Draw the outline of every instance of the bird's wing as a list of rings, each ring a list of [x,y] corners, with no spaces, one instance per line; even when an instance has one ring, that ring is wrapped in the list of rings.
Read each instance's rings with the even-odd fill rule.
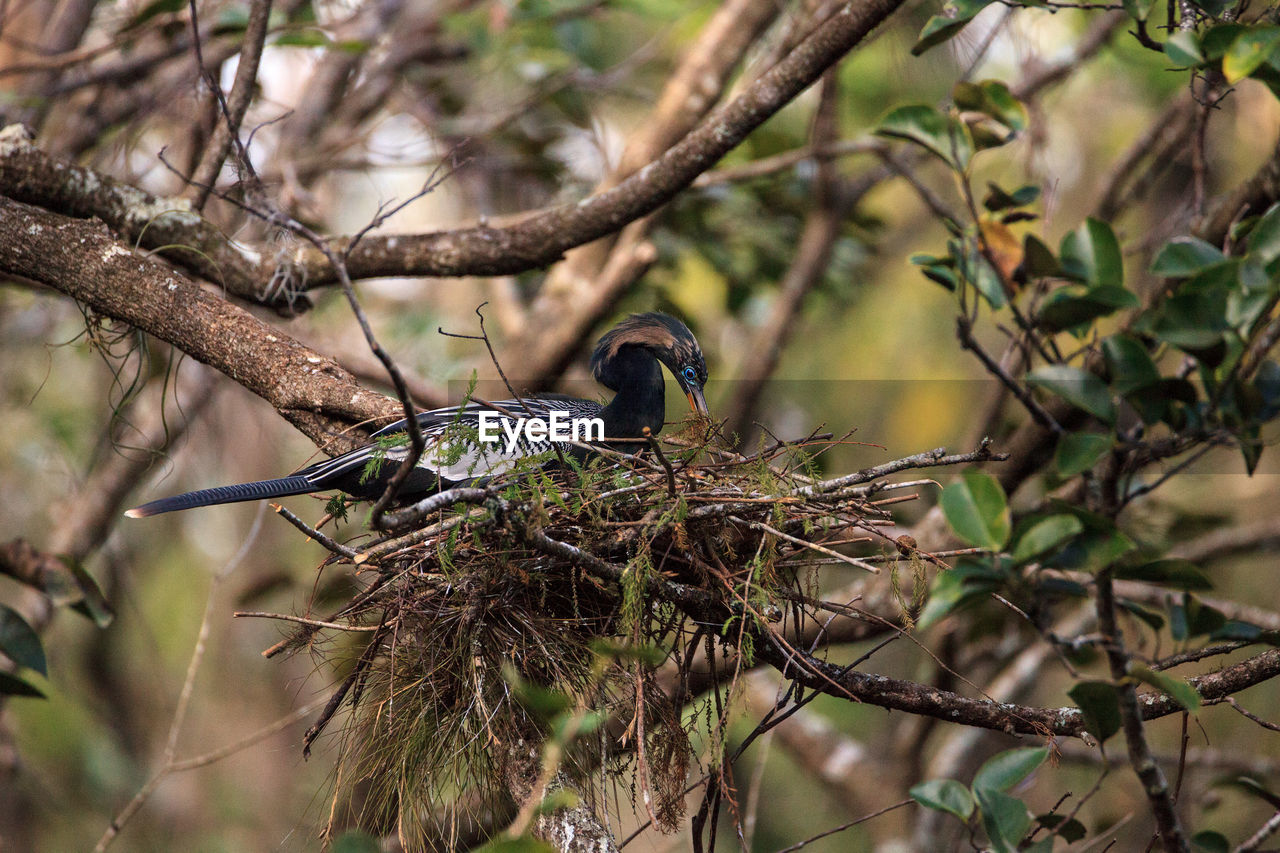
[[[517,419],[532,417],[549,419],[553,410],[564,413],[572,418],[598,416],[601,404],[566,396],[548,394],[516,400],[505,400],[487,404],[473,402],[419,413],[417,419],[427,445],[417,465],[433,471],[443,479],[453,483],[496,476],[513,468],[523,459],[553,450],[550,441],[529,441],[521,431],[514,446],[509,444],[507,431],[498,426],[496,442],[477,441],[481,414],[488,412],[498,415],[499,423]],[[407,442],[398,445],[386,440],[405,436],[406,420],[402,419],[373,433],[375,442],[334,458],[317,463],[298,472],[320,489],[331,487],[339,482],[361,477],[370,464],[376,460],[378,471],[392,470],[408,454]]]

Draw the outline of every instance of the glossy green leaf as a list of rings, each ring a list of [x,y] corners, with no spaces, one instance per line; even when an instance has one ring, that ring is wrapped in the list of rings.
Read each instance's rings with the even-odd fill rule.
[[[1031,826],[1032,818],[1025,804],[1020,800],[998,790],[984,787],[974,789],[974,793],[982,813],[982,822],[994,849],[1001,853],[1014,851]]]
[[[1139,389],[1151,386],[1159,382],[1161,378],[1160,374],[1146,347],[1138,340],[1125,334],[1116,334],[1102,340],[1102,349],[1112,389],[1121,395],[1125,395]]]
[[[938,574],[931,588],[929,598],[916,623],[917,630],[923,631],[940,621],[952,612],[979,600],[984,600],[1002,585],[1002,578],[999,572],[987,564],[970,560],[963,561],[952,570]]]
[[[1035,770],[1048,758],[1049,750],[1045,747],[1012,749],[999,753],[986,761],[976,773],[972,785],[975,792],[986,789],[1006,792],[1030,775]]]
[[[1195,564],[1187,560],[1171,558],[1145,562],[1130,566],[1118,565],[1115,570],[1115,577],[1122,579],[1137,580],[1184,590],[1203,590],[1212,588],[1213,584],[1204,572]]]
[[[1151,330],[1159,339],[1185,350],[1203,350],[1220,343],[1225,330],[1226,292],[1179,292],[1165,299],[1153,324]]]
[[[1109,389],[1101,379],[1093,374],[1078,368],[1067,365],[1046,365],[1027,374],[1026,381],[1031,385],[1042,388],[1060,396],[1068,402],[1108,423],[1114,422],[1116,413]]]
[[[1117,690],[1112,684],[1102,681],[1082,681],[1073,686],[1068,692],[1069,697],[1081,710],[1085,729],[1100,742],[1104,742],[1121,728],[1121,719]]]
[[[1064,236],[1059,251],[1061,265],[1067,274],[1094,286],[1123,287],[1123,259],[1117,238],[1109,224],[1089,217],[1081,226]]]
[[[997,480],[984,472],[970,469],[963,472],[960,478],[943,489],[940,501],[946,519],[959,536],[972,545],[994,551],[1000,550],[1008,540],[1011,524],[1011,516],[1004,492]]]
[[[1240,33],[1231,44],[1222,58],[1222,71],[1228,83],[1233,84],[1249,76],[1265,62],[1275,49],[1280,46],[1280,27],[1272,26],[1253,26]]]
[[[1269,264],[1280,256],[1280,203],[1272,205],[1266,212],[1262,214],[1249,232],[1247,245],[1249,254],[1260,259],[1265,264]]]
[[[911,51],[913,55],[918,56],[930,48],[950,39],[959,32],[974,17],[994,0],[951,0],[944,7],[942,13],[930,18],[921,31]]]
[[[1015,133],[1025,130],[1028,124],[1028,115],[1025,107],[1011,92],[1006,84],[998,80],[985,80],[977,83],[962,81],[956,84],[952,94],[953,100],[959,108],[970,111],[983,113]]]
[[[1136,295],[1123,287],[1105,286],[1086,288],[1080,285],[1068,285],[1053,292],[1042,304],[1037,314],[1037,323],[1048,332],[1055,332],[1065,330],[1100,317],[1107,316],[1120,309],[1137,307],[1139,303]]]
[[[19,613],[6,605],[0,604],[0,652],[6,655],[16,664],[36,671],[47,677],[46,657],[39,636],[23,618]]]
[[[1005,306],[1007,300],[1003,281],[995,270],[975,245],[971,249],[961,266],[960,271],[962,277],[972,285],[995,311]]]
[[[962,820],[968,820],[975,807],[973,798],[968,788],[956,780],[948,779],[937,779],[920,783],[912,787],[908,793],[915,801],[928,808],[952,814]]]
[[[36,687],[20,677],[0,671],[0,696],[44,698],[44,694]]]
[[[1061,478],[1070,478],[1090,469],[1111,450],[1114,443],[1112,436],[1093,433],[1085,433],[1075,432],[1060,437],[1054,452],[1054,467]]]
[[[1131,676],[1168,694],[1172,697],[1185,709],[1191,712],[1197,712],[1201,703],[1201,697],[1194,687],[1186,680],[1161,672],[1153,670],[1143,665],[1131,663],[1128,671]]]
[[[1181,30],[1176,32],[1165,42],[1164,51],[1171,62],[1177,67],[1193,67],[1202,64],[1205,59],[1199,38],[1194,30]]]
[[[1060,514],[1041,519],[1026,530],[1018,539],[1012,554],[1013,561],[1019,564],[1027,562],[1062,545],[1083,530],[1083,524],[1072,515]]]
[[[1212,26],[1204,32],[1201,42],[1204,55],[1207,61],[1212,62],[1220,61],[1240,33],[1246,30],[1246,26],[1236,23],[1224,23]]]
[[[875,132],[883,136],[911,141],[920,145],[958,171],[963,171],[973,153],[973,144],[966,127],[933,107],[924,105],[909,105],[892,110],[879,124]]]
[[[1179,237],[1165,244],[1155,258],[1150,268],[1152,274],[1166,277],[1179,278],[1191,276],[1210,266],[1224,262],[1226,258],[1221,251],[1212,245],[1198,238],[1192,237]]]

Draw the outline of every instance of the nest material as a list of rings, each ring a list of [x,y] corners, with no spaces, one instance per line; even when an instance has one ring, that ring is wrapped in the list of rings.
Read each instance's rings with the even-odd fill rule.
[[[312,645],[317,654],[335,656],[334,647],[311,644],[318,633],[339,625],[353,629],[355,663],[306,737],[307,749],[343,705],[348,706],[336,775],[346,788],[363,788],[360,822],[375,833],[395,832],[409,849],[430,846],[441,825],[459,820],[451,808],[491,810],[528,793],[528,750],[544,740],[555,711],[606,713],[614,724],[574,743],[560,769],[584,791],[587,778],[626,778],[660,828],[673,829],[681,814],[691,750],[689,735],[700,716],[683,714],[693,671],[718,657],[749,665],[754,641],[786,616],[789,631],[814,614],[815,573],[801,568],[835,561],[875,567],[834,550],[832,545],[871,540],[903,550],[878,530],[891,522],[885,505],[914,497],[876,498],[891,485],[870,477],[821,481],[814,472],[814,457],[835,441],[813,438],[775,445],[747,458],[676,437],[642,457],[614,455],[553,470],[531,467],[481,489],[455,489],[408,510],[414,526],[355,550],[344,547],[327,562],[352,565],[366,585],[341,611],[298,632],[276,650]]]

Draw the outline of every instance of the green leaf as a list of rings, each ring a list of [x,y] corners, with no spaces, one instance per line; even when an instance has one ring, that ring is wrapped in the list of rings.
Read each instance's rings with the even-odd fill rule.
[[[973,153],[973,146],[967,127],[930,106],[922,105],[909,105],[892,110],[881,122],[874,132],[883,136],[911,141],[925,148],[957,171],[963,171]]]
[[[1059,275],[1061,271],[1057,258],[1045,243],[1033,235],[1029,234],[1024,237],[1024,267],[1029,277],[1034,278]]]
[[[1083,433],[1078,432],[1065,435],[1058,441],[1054,455],[1054,465],[1061,478],[1070,478],[1090,469],[1111,450],[1114,442],[1112,436],[1093,433]]]
[[[1069,843],[1074,843],[1084,838],[1088,834],[1085,826],[1075,818],[1069,818],[1065,815],[1053,813],[1036,816],[1036,822],[1047,829],[1055,830],[1057,835]]]
[[[1226,329],[1226,292],[1179,292],[1165,299],[1151,329],[1152,333],[1161,340],[1187,351],[1207,350],[1222,342],[1222,334]]]
[[[908,793],[916,801],[925,807],[955,815],[963,821],[967,821],[975,807],[974,800],[967,787],[953,779],[937,779],[920,783],[912,787]]]
[[[186,8],[188,4],[186,0],[154,0],[145,6],[138,12],[121,28],[121,32],[125,33],[138,28],[150,20],[162,14],[178,12]]]
[[[1190,842],[1194,850],[1206,853],[1229,853],[1231,847],[1227,838],[1220,833],[1209,830],[1204,830],[1194,834],[1191,838]]]
[[[1037,314],[1037,323],[1047,331],[1054,332],[1065,330],[1100,317],[1109,315],[1120,309],[1137,307],[1139,302],[1135,294],[1123,287],[1105,286],[1085,288],[1080,285],[1069,285],[1055,290],[1042,305]]]
[[[984,208],[992,212],[1021,207],[1033,203],[1039,196],[1040,192],[1039,187],[1032,185],[1025,185],[1011,193],[1007,192],[993,182],[988,182],[988,192],[983,201]]]
[[[953,88],[953,100],[959,108],[972,112],[979,112],[993,119],[1013,133],[1024,131],[1028,123],[1028,115],[1024,106],[1010,91],[1007,85],[998,80],[985,80],[978,83],[962,81]]]
[[[1244,25],[1233,23],[1216,24],[1205,32],[1201,42],[1205,59],[1211,62],[1220,61],[1240,33],[1247,29]]]
[[[994,0],[952,0],[945,5],[941,14],[933,16],[927,21],[911,51],[913,55],[918,56],[932,47],[952,38],[974,17]]]
[[[47,677],[46,658],[39,636],[22,617],[19,613],[6,605],[0,604],[0,653],[7,655],[15,664],[34,670]]]
[[[970,560],[962,562],[950,571],[938,573],[931,589],[928,601],[916,622],[917,631],[923,631],[940,621],[952,612],[972,602],[983,599],[1002,585],[1002,577],[1000,573],[985,563]]]
[[[1117,690],[1112,684],[1102,681],[1082,681],[1071,688],[1068,692],[1069,697],[1081,710],[1085,729],[1100,742],[1104,742],[1120,729],[1121,721]]]
[[[1123,396],[1142,388],[1146,388],[1159,382],[1161,377],[1146,347],[1138,340],[1125,334],[1116,334],[1102,340],[1102,349],[1112,389]]]
[[[1258,258],[1265,264],[1269,264],[1280,255],[1280,203],[1272,205],[1268,210],[1261,215],[1248,234],[1247,245],[1249,254]]]
[[[1146,21],[1151,9],[1154,4],[1154,0],[1123,0],[1123,6],[1126,13],[1132,18],[1137,21]]]
[[[1058,514],[1038,521],[1024,532],[1018,539],[1012,555],[1014,562],[1020,564],[1027,562],[1060,546],[1072,538],[1083,530],[1083,525],[1076,517],[1066,514]]]
[[[965,256],[960,271],[962,278],[972,284],[995,311],[1006,305],[1006,295],[1003,282],[995,270],[980,251],[977,245],[973,245]]]
[[[1006,792],[1026,778],[1048,758],[1049,750],[1045,747],[1012,749],[999,753],[986,761],[976,773],[972,785],[973,791],[990,790]]]
[[[1233,84],[1249,76],[1264,63],[1280,43],[1280,27],[1272,26],[1255,26],[1247,29],[1238,35],[1227,50],[1222,61],[1222,71],[1228,83]]]
[[[1029,384],[1043,388],[1061,397],[1073,405],[1097,417],[1107,423],[1113,423],[1116,416],[1115,406],[1105,383],[1098,377],[1084,370],[1067,365],[1046,365],[1028,373],[1026,379]]]
[[[1000,791],[989,788],[975,788],[974,792],[979,806],[982,811],[983,825],[996,851],[1012,853],[1031,826],[1032,818],[1026,806],[1022,801]]]
[[[1180,30],[1172,35],[1165,43],[1164,51],[1171,62],[1178,67],[1191,67],[1201,65],[1205,60],[1200,41],[1194,30]]]
[[[1095,286],[1123,287],[1123,259],[1118,241],[1111,227],[1106,223],[1090,217],[1078,228],[1064,236],[1060,248],[1061,263],[1066,274]]]
[[[1146,562],[1131,566],[1118,565],[1115,570],[1115,577],[1122,579],[1137,580],[1184,590],[1203,590],[1212,588],[1213,584],[1203,571],[1191,561],[1171,558]]]
[[[1193,275],[1208,267],[1221,263],[1227,259],[1222,252],[1212,245],[1198,238],[1192,237],[1179,237],[1165,244],[1155,258],[1150,268],[1151,274],[1173,278],[1181,278]]]
[[[72,606],[73,610],[90,619],[100,630],[109,627],[114,620],[114,611],[94,579],[78,561],[68,561],[63,559],[83,597]]]
[[[1198,711],[1202,699],[1196,690],[1190,683],[1183,679],[1153,670],[1143,665],[1131,663],[1128,671],[1131,676],[1168,694],[1184,708],[1192,713]]]
[[[38,689],[22,678],[0,671],[0,696],[44,698],[44,694]]]
[[[331,40],[327,33],[318,28],[309,27],[283,33],[272,41],[272,45],[277,46],[286,46],[310,48],[321,47],[326,47],[331,44]]]
[[[972,545],[994,551],[1000,550],[1008,540],[1011,526],[1011,516],[1004,492],[997,480],[984,472],[970,469],[963,472],[960,479],[947,486],[943,491],[940,501],[946,519],[959,536]]]

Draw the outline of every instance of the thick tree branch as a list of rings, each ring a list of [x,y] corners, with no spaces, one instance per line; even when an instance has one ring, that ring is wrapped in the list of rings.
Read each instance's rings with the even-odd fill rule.
[[[507,228],[476,227],[417,235],[369,236],[361,240],[346,261],[352,279],[385,276],[455,276],[511,274],[545,266],[559,259],[566,250],[608,235],[665,204],[801,92],[903,4],[904,0],[870,0],[848,4],[805,39],[793,52],[748,87],[740,96],[710,115],[662,155],[614,187],[576,203],[535,214]],[[335,283],[335,273],[321,252],[304,250],[299,267],[305,288]],[[55,200],[29,195],[21,199],[65,212],[68,199]],[[12,177],[0,172],[0,190],[13,196]],[[82,215],[96,215],[91,198],[78,201]],[[261,278],[250,292],[261,292],[268,282]],[[174,234],[177,243],[190,244],[181,234]],[[7,159],[4,145],[0,147],[0,160]],[[340,253],[345,247],[339,240],[334,246]]]
[[[0,271],[39,282],[72,297],[95,312],[120,320],[166,341],[226,375],[271,404],[284,417],[316,442],[344,450],[354,442],[333,428],[402,415],[398,402],[364,389],[332,359],[315,352],[239,308],[210,293],[158,261],[123,246],[100,224],[73,219],[0,197],[0,243],[11,248],[0,257]]]

